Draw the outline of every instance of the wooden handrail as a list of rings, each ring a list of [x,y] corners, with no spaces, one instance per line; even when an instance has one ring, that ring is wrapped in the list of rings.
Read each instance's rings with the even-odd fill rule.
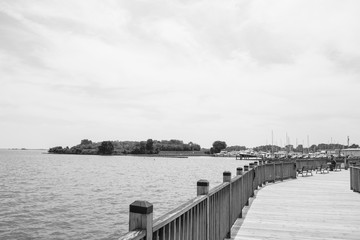
[[[220,184],[209,191],[209,197],[220,191],[225,188],[225,187],[229,185],[229,183],[222,183]]]
[[[122,240],[129,240],[142,239],[150,240],[185,239],[190,240],[194,239],[203,240],[214,240],[223,239],[230,236],[231,227],[238,217],[242,217],[242,210],[248,203],[250,198],[254,196],[254,191],[259,187],[271,181],[277,181],[289,178],[296,178],[296,167],[293,162],[283,162],[265,164],[265,161],[260,161],[259,164],[251,164],[250,170],[248,166],[244,166],[244,171],[238,169],[237,176],[231,178],[231,173],[227,172],[223,173],[224,182],[208,191],[208,184],[206,189],[198,190],[198,194],[204,194],[196,197],[181,205],[173,210],[158,218],[154,221],[151,230],[152,234],[146,234],[145,229],[135,229],[120,238]],[[148,213],[145,211],[142,213],[148,217]],[[202,183],[207,182],[205,179]]]
[[[188,201],[187,203],[183,204],[175,209],[158,218],[154,221],[153,231],[156,231],[163,227],[177,218],[181,215],[188,211],[192,208],[197,205],[201,202],[205,200],[208,197],[204,195],[202,195]]]
[[[143,239],[146,235],[146,230],[134,230],[136,231],[131,231],[122,236],[119,240],[139,240]]]

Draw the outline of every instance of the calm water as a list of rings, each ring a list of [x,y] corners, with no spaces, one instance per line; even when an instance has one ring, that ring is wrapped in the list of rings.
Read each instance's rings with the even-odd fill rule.
[[[185,159],[175,158],[130,157],[122,156],[107,156],[56,155],[44,154],[45,151],[18,151],[0,150],[0,239],[116,239],[123,233],[127,232],[128,224],[128,212],[129,204],[136,200],[146,200],[154,204],[154,219],[184,202],[196,196],[196,182],[200,179],[207,179],[210,183],[210,188],[222,183],[222,171],[229,170],[235,175],[236,167],[243,166],[248,161],[237,161],[233,158],[194,157]]]

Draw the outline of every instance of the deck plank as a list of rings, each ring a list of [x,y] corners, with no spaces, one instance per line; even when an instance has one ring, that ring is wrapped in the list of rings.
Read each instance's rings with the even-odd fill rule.
[[[330,239],[360,239],[360,194],[350,190],[350,180],[349,171],[343,170],[339,172],[331,172],[328,174],[313,174],[313,176],[303,177],[299,176],[297,180],[289,180],[282,183],[269,184],[258,191],[250,207],[246,211],[246,215],[245,219],[238,219],[232,229],[232,240],[253,239],[253,240],[264,239],[296,239],[307,240]]]

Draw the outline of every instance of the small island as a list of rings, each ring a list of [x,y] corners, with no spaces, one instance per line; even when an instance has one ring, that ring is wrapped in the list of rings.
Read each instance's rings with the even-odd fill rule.
[[[209,154],[208,149],[201,149],[200,145],[192,142],[186,143],[180,140],[161,140],[161,141],[150,139],[146,141],[111,141],[93,142],[87,139],[83,139],[78,145],[71,147],[65,147],[57,146],[49,149],[47,153],[60,154],[74,154],[97,155],[140,155],[138,154],[147,155],[170,156],[200,156]]]

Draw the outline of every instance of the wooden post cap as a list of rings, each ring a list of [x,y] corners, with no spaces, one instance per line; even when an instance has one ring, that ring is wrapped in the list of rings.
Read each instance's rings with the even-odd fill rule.
[[[197,186],[205,186],[203,187],[208,186],[209,186],[209,182],[206,180],[202,179],[197,182]]]
[[[224,171],[226,172],[223,172],[223,176],[231,176],[231,172],[228,171]]]
[[[254,163],[250,163],[249,166],[250,168],[254,168]]]
[[[207,180],[203,179],[202,179],[198,181],[197,182],[197,196],[203,195],[207,195],[209,191],[209,182]]]
[[[256,160],[254,163],[254,166],[258,166],[258,162]]]
[[[249,166],[248,165],[244,165],[244,171],[248,171],[249,170]]]
[[[129,211],[132,213],[144,214],[148,214],[153,213],[153,205],[150,203],[146,201],[141,201],[137,200],[139,201],[134,201],[131,205],[130,203]]]
[[[242,171],[244,169],[241,167],[239,167],[236,169]]]
[[[238,167],[237,170],[237,175],[242,175],[243,173],[243,168],[242,167]]]
[[[227,171],[226,171],[224,172],[223,173],[223,182],[230,182],[231,180],[231,172]]]

